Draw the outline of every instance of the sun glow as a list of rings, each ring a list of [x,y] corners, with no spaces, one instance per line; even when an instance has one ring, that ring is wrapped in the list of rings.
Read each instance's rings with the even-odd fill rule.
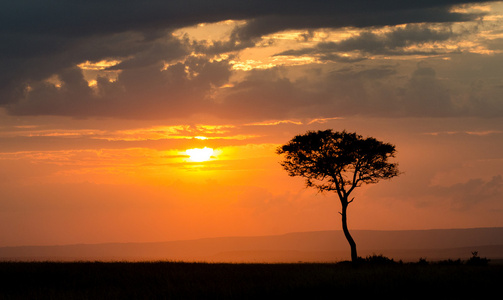
[[[197,162],[201,162],[208,161],[211,157],[215,151],[211,148],[205,147],[203,148],[195,148],[186,150],[186,154],[189,155],[191,161]]]

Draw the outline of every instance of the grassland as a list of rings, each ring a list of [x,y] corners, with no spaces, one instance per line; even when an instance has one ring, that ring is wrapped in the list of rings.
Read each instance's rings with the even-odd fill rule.
[[[471,265],[458,261],[447,261],[443,263],[364,263],[356,267],[348,263],[245,264],[166,262],[0,262],[0,299],[240,299],[287,298],[292,297],[296,299],[339,299],[350,295],[358,298],[384,296],[389,299],[410,299],[446,297],[450,299],[461,296],[483,298],[500,293],[503,283],[503,264]]]

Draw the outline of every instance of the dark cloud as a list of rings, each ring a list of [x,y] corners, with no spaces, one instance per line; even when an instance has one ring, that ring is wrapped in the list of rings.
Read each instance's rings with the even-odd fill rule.
[[[51,33],[73,35],[107,34],[133,30],[154,30],[160,28],[175,28],[205,22],[212,22],[230,19],[258,19],[246,31],[255,35],[260,31],[274,31],[295,28],[307,28],[386,25],[416,22],[442,22],[463,21],[476,16],[450,12],[449,8],[453,5],[484,2],[476,0],[424,0],[418,1],[374,0],[333,1],[315,0],[311,1],[291,0],[268,0],[244,1],[222,0],[207,1],[201,0],[170,1],[154,0],[141,1],[127,0],[60,1],[56,0],[40,1],[32,0],[2,2],[2,9],[0,13],[0,26],[4,32],[39,34]],[[296,18],[298,25],[291,25]],[[265,30],[266,26],[272,29]],[[251,29],[258,27],[262,29]]]
[[[401,65],[384,65],[375,67],[355,66],[344,68],[334,72],[329,76],[325,87],[319,87],[326,90],[331,96],[333,108],[326,111],[337,111],[343,115],[366,115],[396,117],[497,117],[503,115],[503,103],[494,98],[502,94],[496,87],[487,85],[483,79],[475,80],[467,87],[455,77],[449,78],[437,76],[437,68],[421,61],[412,72],[406,76],[397,70]]]
[[[309,114],[307,109],[316,102],[313,98],[317,98],[317,93],[310,91],[306,87],[305,82],[300,81],[293,81],[282,74],[281,69],[275,68],[267,70],[251,70],[246,78],[231,88],[226,89],[220,96],[223,99],[214,113],[223,117],[250,121],[258,119],[263,120],[294,117],[298,117],[299,109],[305,114]]]
[[[120,116],[145,115],[149,112],[159,115],[183,115],[194,109],[177,101],[196,102],[206,108],[208,98],[215,87],[225,82],[230,76],[229,62],[211,62],[210,55],[252,47],[254,39],[262,35],[287,29],[311,29],[323,27],[333,28],[350,26],[361,27],[424,22],[447,22],[473,20],[480,15],[457,13],[450,10],[453,5],[482,2],[462,0],[382,1],[359,0],[351,1],[264,1],[204,0],[164,1],[157,0],[141,1],[126,0],[62,1],[19,0],[3,2],[0,6],[0,105],[6,107],[9,113],[23,115]],[[204,22],[215,22],[230,19],[248,21],[234,30],[229,41],[215,43],[210,46],[175,38],[171,34],[175,29]],[[97,92],[85,85],[84,74],[74,66],[87,61],[97,62],[106,59],[118,59],[122,62],[108,69],[122,71],[117,82],[109,82],[103,78],[97,78]],[[410,31],[407,38],[396,36],[381,44],[381,48],[398,49],[400,45],[391,46],[401,41],[417,42],[430,38],[440,38],[436,32],[416,32],[415,40]],[[44,81],[56,75],[62,83],[60,89]],[[288,88],[286,83],[276,88],[270,88],[263,91],[272,95]],[[193,51],[204,55],[200,62],[194,65],[195,59],[185,59]],[[344,60],[344,58],[326,50],[325,59]],[[187,76],[187,69],[196,69],[197,76]],[[168,70],[160,71],[166,62],[172,64]]]
[[[379,66],[372,68],[362,68],[357,71],[353,68],[343,69],[326,74],[303,76],[294,80],[285,75],[281,68],[251,71],[247,77],[234,87],[226,89],[220,96],[223,100],[216,113],[240,119],[247,118],[267,120],[272,119],[299,118],[312,118],[357,115],[364,114],[390,115],[405,114],[397,110],[400,110],[397,86],[388,86],[388,81],[393,79],[396,72],[396,66]]]
[[[25,93],[20,101],[13,103],[8,106],[11,113],[18,115],[63,115],[76,117],[105,116],[128,118],[155,119],[179,117],[185,117],[198,112],[211,110],[213,104],[207,93],[214,87],[222,85],[230,77],[230,66],[227,61],[211,62],[204,58],[197,58],[191,57],[184,62],[177,63],[170,66],[165,70],[161,70],[162,65],[157,64],[147,65],[141,68],[127,69],[123,70],[116,81],[112,82],[105,78],[98,77],[96,88],[89,87],[80,69],[74,68],[63,70],[57,74],[61,82],[61,87],[56,87],[52,84],[43,82],[32,86],[30,91]]]
[[[405,86],[399,89],[400,107],[404,110],[406,115],[418,116],[420,117],[429,116],[448,117],[458,115],[458,108],[453,104],[449,91],[436,76],[436,72],[433,68],[426,66],[418,65],[418,67],[413,73]]]
[[[439,77],[435,68],[425,63],[420,63],[408,74],[404,74],[400,64],[374,65],[370,64],[355,64],[324,74],[304,76],[294,80],[285,75],[278,69],[252,71],[243,81],[219,95],[222,100],[215,114],[237,118],[248,118],[261,119],[337,117],[364,115],[368,116],[403,117],[497,117],[503,115],[503,103],[493,98],[500,94],[493,92],[498,88],[486,86],[483,81],[475,81],[470,88],[459,88],[456,80],[449,80]]]
[[[430,188],[432,193],[438,196],[448,198],[451,202],[452,209],[457,210],[466,210],[483,202],[492,201],[499,201],[503,196],[503,180],[501,175],[496,175],[487,181],[479,178],[475,179],[471,179],[466,182],[456,184],[446,187],[434,187]]]
[[[453,33],[449,26],[446,26],[441,29],[432,29],[426,24],[408,24],[404,27],[398,27],[389,32],[383,34],[379,34],[368,31],[364,31],[356,36],[337,42],[320,42],[315,47],[296,50],[290,50],[275,54],[278,56],[284,55],[289,56],[300,56],[305,55],[316,56],[323,61],[350,62],[358,61],[364,59],[369,55],[439,55],[439,50],[410,51],[404,48],[411,46],[420,46],[426,43],[442,42],[457,37],[457,34]],[[344,60],[343,53],[357,51],[360,55],[356,58]]]
[[[22,54],[14,53],[10,56],[0,56],[0,104],[14,103],[20,100],[20,92],[39,81],[44,80],[65,70],[87,61],[97,62],[104,59],[123,59],[122,68],[126,69],[135,66],[143,66],[158,63],[162,60],[169,61],[178,59],[186,55],[187,51],[182,41],[179,41],[168,35],[161,38],[152,39],[141,33],[125,32],[107,36],[85,37],[81,38],[69,37],[43,36],[34,38],[35,42],[28,37],[19,36],[17,40],[27,39],[23,45],[19,45]],[[16,45],[15,41],[11,41]]]
[[[367,3],[363,4],[375,8],[375,10],[365,9],[357,9],[361,2],[357,1],[354,5],[348,5],[354,9],[342,9],[333,11],[329,10],[312,14],[309,11],[295,15],[276,15],[259,17],[252,20],[245,25],[236,30],[236,34],[243,40],[259,37],[268,34],[284,30],[299,29],[332,28],[355,27],[360,28],[378,26],[394,25],[416,23],[426,23],[460,22],[473,20],[481,16],[477,14],[470,14],[452,13],[449,6],[440,4],[438,7],[419,7],[415,10],[408,7],[375,7]],[[377,4],[381,4],[381,1],[373,1]]]

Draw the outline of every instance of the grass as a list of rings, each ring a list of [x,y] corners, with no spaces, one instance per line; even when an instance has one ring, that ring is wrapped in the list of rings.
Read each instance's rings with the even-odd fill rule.
[[[244,299],[281,298],[294,297],[298,299],[329,299],[340,298],[350,295],[355,297],[370,296],[385,296],[389,298],[411,299],[442,296],[450,298],[461,296],[489,297],[495,292],[500,292],[503,281],[503,264],[469,264],[458,261],[452,261],[441,263],[429,263],[423,260],[418,263],[405,263],[390,261],[383,259],[368,259],[356,267],[348,263],[247,264],[215,263],[159,262],[0,262],[0,299],[215,299]]]

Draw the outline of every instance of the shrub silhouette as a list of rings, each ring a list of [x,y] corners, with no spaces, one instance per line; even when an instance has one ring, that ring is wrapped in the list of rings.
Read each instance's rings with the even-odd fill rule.
[[[490,260],[486,258],[482,258],[478,256],[478,251],[473,251],[472,253],[472,257],[465,263],[468,265],[472,265],[483,266],[488,265],[488,264]]]
[[[462,263],[463,263],[461,259],[454,260],[452,259],[448,259],[446,260],[442,260],[437,262],[438,265],[462,265]]]
[[[359,260],[361,263],[373,265],[392,265],[399,264],[403,263],[401,261],[397,262],[392,259],[380,254],[378,255],[374,254],[372,255],[362,259],[360,256]]]

